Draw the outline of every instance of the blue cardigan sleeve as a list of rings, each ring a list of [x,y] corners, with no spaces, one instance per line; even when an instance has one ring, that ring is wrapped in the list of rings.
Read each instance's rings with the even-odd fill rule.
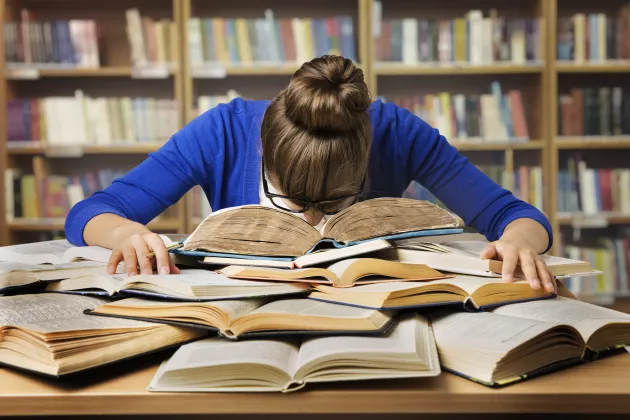
[[[528,218],[539,222],[546,230],[549,236],[548,250],[552,244],[553,235],[549,221],[539,210],[515,197],[507,190],[500,187],[459,153],[438,131],[410,112],[400,107],[396,107],[397,140],[400,156],[406,163],[408,179],[415,180],[429,190],[451,210],[460,216],[466,224],[473,227],[492,241],[499,239],[510,222],[520,218]]]
[[[75,205],[66,217],[65,230],[67,238],[74,245],[86,245],[83,236],[85,226],[95,216],[106,213],[114,214],[139,223],[146,224],[167,208],[175,203],[190,189],[208,177],[208,173],[211,169],[215,150],[208,146],[214,145],[218,137],[221,124],[214,124],[215,113],[209,112],[195,120],[173,136],[165,145],[124,176],[114,181],[110,186]],[[204,139],[205,148],[198,139]]]

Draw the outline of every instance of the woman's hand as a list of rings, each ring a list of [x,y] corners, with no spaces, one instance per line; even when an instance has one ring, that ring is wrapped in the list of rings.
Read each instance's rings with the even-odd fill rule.
[[[555,292],[555,284],[552,276],[542,258],[534,251],[530,248],[520,246],[507,240],[499,240],[487,245],[481,253],[481,258],[486,259],[497,259],[503,261],[502,270],[502,277],[507,282],[512,282],[517,265],[519,265],[532,289],[541,289],[541,284],[547,292]]]
[[[513,281],[514,273],[518,264],[533,290],[543,288],[549,292],[555,292],[555,282],[545,263],[539,254],[547,249],[549,242],[549,236],[543,226],[534,220],[530,219],[518,219],[508,224],[499,240],[487,245],[481,253],[481,259],[498,259],[503,261],[502,276],[505,281],[509,282]]]
[[[143,226],[143,229],[134,229],[134,232],[128,232],[128,234],[113,250],[107,268],[107,273],[112,274],[116,272],[116,268],[121,261],[124,261],[128,277],[138,274],[138,266],[141,274],[153,274],[154,262],[159,274],[179,274],[179,270],[173,263],[166,248],[166,246],[160,236],[152,232]],[[156,255],[153,257],[146,257],[152,251]]]

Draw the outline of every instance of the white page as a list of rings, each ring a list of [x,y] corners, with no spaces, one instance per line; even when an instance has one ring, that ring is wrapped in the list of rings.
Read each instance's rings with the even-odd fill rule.
[[[67,240],[55,240],[53,241],[48,241],[9,246],[7,247],[0,247],[0,261],[16,262],[34,265],[35,264],[58,264],[63,262],[63,258],[66,251],[73,247]]]
[[[159,328],[160,324],[118,318],[102,317],[81,314],[70,318],[45,320],[19,325],[22,327],[42,333],[50,333],[75,331],[100,330],[154,328]]]
[[[337,278],[341,278],[342,275],[345,270],[352,264],[357,261],[358,261],[358,258],[352,258],[348,259],[342,260],[333,264],[328,267],[328,270],[332,271],[337,277]]]
[[[444,242],[439,245],[454,252],[461,253],[471,256],[479,257],[482,251],[488,243],[483,241],[454,241],[450,242]]]
[[[101,247],[97,246],[87,246],[83,247],[74,247],[70,248],[64,253],[63,258],[63,262],[69,262],[83,260],[95,261],[100,262],[107,263],[111,256],[112,251],[106,248]]]
[[[305,316],[311,316],[337,318],[368,319],[372,313],[378,312],[376,310],[329,303],[305,299],[285,299],[271,302],[257,309],[252,313],[256,314],[271,313],[275,314],[280,313],[293,314]]]
[[[582,335],[585,341],[599,328],[609,323],[616,322],[621,322],[630,323],[630,314],[627,314],[577,300],[561,297],[554,299],[538,301],[525,302],[508,305],[494,309],[493,313],[533,320],[538,320],[558,324],[563,324],[570,325],[577,329]]]
[[[54,319],[58,320],[72,318],[83,314],[83,310],[92,309],[107,302],[107,300],[93,297],[59,294],[33,294],[31,295],[20,295],[0,298],[0,325],[18,325],[29,324]]]
[[[221,286],[258,287],[266,285],[276,286],[278,283],[269,282],[253,281],[227,278],[229,277],[212,271],[204,270],[194,270],[196,271],[187,270],[185,274],[173,275],[152,274],[150,275],[138,275],[130,277],[126,280],[125,284],[144,282],[158,284],[167,287],[169,283],[177,283],[194,286]]]

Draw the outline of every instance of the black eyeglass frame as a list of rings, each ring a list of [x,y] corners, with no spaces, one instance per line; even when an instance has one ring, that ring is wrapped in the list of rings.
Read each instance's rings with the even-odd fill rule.
[[[339,197],[332,200],[316,201],[312,201],[290,197],[269,192],[269,189],[265,174],[264,161],[261,160],[263,189],[265,196],[270,199],[271,203],[277,208],[281,210],[293,213],[303,213],[310,208],[315,209],[325,215],[334,215],[356,203],[360,197],[364,195],[363,188],[364,188],[365,180],[363,182],[361,188],[362,191],[357,193]],[[305,203],[305,206],[299,210],[295,210],[288,207],[284,207],[280,206],[274,202],[274,198],[286,199],[295,202],[297,201]],[[324,211],[322,207],[328,204],[344,200],[349,198],[355,198],[348,205],[333,212]]]

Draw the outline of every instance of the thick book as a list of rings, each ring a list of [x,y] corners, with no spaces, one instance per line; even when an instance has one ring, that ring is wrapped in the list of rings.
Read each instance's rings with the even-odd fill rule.
[[[411,264],[372,258],[353,258],[340,261],[325,268],[307,268],[290,270],[274,268],[238,266],[230,266],[220,269],[219,272],[231,278],[240,279],[277,281],[288,282],[302,282],[312,284],[326,284],[335,287],[351,287],[361,284],[368,284],[397,281],[423,281],[440,279],[448,277],[424,264]]]
[[[512,283],[507,283],[497,278],[488,278],[464,275],[458,275],[452,278],[422,282],[397,282],[370,284],[348,288],[335,288],[330,286],[315,284],[309,298],[322,301],[360,307],[378,309],[402,309],[419,307],[438,306],[460,304],[472,310],[485,310],[489,308],[510,303],[532,300],[551,298],[555,295],[542,289],[533,290],[526,281],[519,281]]]
[[[73,294],[99,295],[112,296],[120,294],[148,296],[179,300],[207,301],[214,300],[246,298],[264,296],[274,296],[306,293],[309,286],[305,284],[251,281],[231,279],[221,274],[204,270],[183,270],[183,274],[175,275],[162,275],[156,274],[127,277],[123,275],[95,275],[76,277],[49,284],[45,290],[49,292],[61,292]]]
[[[149,386],[149,391],[180,392],[287,392],[298,390],[309,383],[358,380],[430,377],[440,375],[440,368],[431,327],[423,316],[416,314],[404,318],[384,336],[377,337],[340,336],[307,338],[300,340],[249,340],[234,342],[213,338],[183,346],[159,368]]]
[[[77,262],[53,265],[36,265],[7,262],[0,262],[0,294],[19,291],[30,288],[38,283],[45,282],[50,282],[65,279],[77,276],[101,274],[105,274],[105,264],[97,262],[84,261],[82,262]]]
[[[0,364],[51,376],[62,376],[144,354],[203,337],[208,334],[198,329],[129,320],[100,318],[84,315],[83,311],[92,309],[106,302],[102,299],[83,296],[71,296],[59,294],[31,294],[3,298],[0,310]]]
[[[106,303],[88,312],[92,315],[108,316],[194,327],[216,331],[221,336],[231,339],[255,336],[312,334],[310,335],[369,334],[384,333],[393,321],[394,311],[383,311],[353,307],[302,299],[285,299],[272,301],[267,298],[216,301],[212,302],[172,302],[131,298]]]
[[[484,260],[480,258],[481,252],[488,242],[484,241],[470,240],[443,241],[439,243],[429,242],[423,242],[419,240],[397,241],[397,248],[380,251],[377,255],[381,258],[416,264],[425,264],[437,270],[480,276],[498,277],[502,274],[503,262],[498,260],[488,259]],[[551,274],[558,277],[591,275],[600,273],[589,262],[547,255],[541,255],[542,259],[546,264]],[[524,277],[522,270],[517,266],[515,277]]]
[[[276,257],[298,257],[312,252],[323,247],[332,247],[341,248],[376,239],[392,239],[461,232],[458,220],[453,214],[428,202],[402,198],[379,198],[361,202],[345,209],[330,218],[324,226],[321,233],[307,222],[296,215],[273,208],[256,205],[249,205],[225,209],[215,212],[206,218],[184,242],[182,248],[172,252],[204,257],[209,256],[244,255]]]
[[[430,316],[434,331],[442,368],[488,386],[503,386],[569,365],[592,359],[601,353],[630,344],[630,315],[569,298],[559,297],[551,300],[521,303],[503,306],[487,313],[457,313],[440,311]]]

